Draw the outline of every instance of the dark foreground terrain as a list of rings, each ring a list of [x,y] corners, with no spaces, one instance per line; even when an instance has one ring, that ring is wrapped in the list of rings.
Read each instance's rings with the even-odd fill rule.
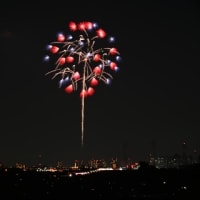
[[[4,200],[9,199],[13,200],[17,199],[22,200],[52,200],[75,199],[80,198],[85,200],[124,199],[138,199],[156,200],[189,199],[199,199],[200,195],[200,166],[195,167],[190,167],[182,169],[157,169],[153,168],[134,170],[121,170],[102,171],[86,174],[88,175],[72,175],[71,177],[69,172],[46,172],[26,171],[22,171],[14,169],[6,171],[2,170],[0,172],[0,199]]]

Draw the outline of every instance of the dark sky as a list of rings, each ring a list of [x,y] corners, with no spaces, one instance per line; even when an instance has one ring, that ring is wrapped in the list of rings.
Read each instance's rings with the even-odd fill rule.
[[[140,1],[140,3],[111,3],[107,5],[101,2],[91,3],[84,2],[64,3],[58,2],[42,5],[36,1],[25,3],[20,1],[1,5],[0,12],[0,57],[1,61],[0,98],[1,102],[0,107],[0,131],[1,135],[0,144],[0,161],[8,165],[18,162],[24,162],[28,164],[36,164],[40,156],[43,163],[50,165],[56,165],[57,161],[62,161],[67,165],[71,165],[75,159],[110,159],[116,156],[121,159],[129,157],[136,161],[147,159],[150,152],[159,155],[173,155],[177,153],[182,154],[182,143],[186,141],[186,149],[188,154],[192,154],[195,149],[199,155],[200,149],[200,80],[199,75],[200,20],[199,5],[192,1],[159,1],[163,3],[154,3],[146,1]],[[44,75],[50,69],[49,65],[43,62],[47,44],[55,39],[56,34],[61,31],[68,31],[68,25],[69,21],[95,21],[109,33],[114,35],[116,39],[116,45],[120,52],[122,59],[119,66],[120,70],[115,74],[111,85],[107,86],[102,83],[96,91],[95,95],[85,100],[85,124],[84,147],[81,149],[81,100],[78,94],[67,94],[59,88],[56,80]]]

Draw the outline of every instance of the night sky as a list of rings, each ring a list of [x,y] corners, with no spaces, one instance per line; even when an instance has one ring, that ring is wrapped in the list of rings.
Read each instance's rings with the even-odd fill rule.
[[[0,161],[7,165],[23,162],[31,165],[40,162],[50,165],[56,165],[57,161],[62,161],[67,165],[71,165],[75,159],[110,159],[115,156],[121,159],[130,158],[136,161],[147,159],[150,153],[161,156],[178,154],[182,154],[182,143],[186,142],[186,153],[193,155],[194,149],[200,155],[200,79],[199,69],[200,53],[200,6],[194,1],[159,1],[163,3],[152,3],[145,1],[126,3],[112,3],[108,5],[99,1],[91,3],[84,2],[62,3],[57,1],[43,5],[37,3],[18,1],[18,3],[7,3],[0,6],[0,57],[1,61],[0,96],[0,132],[1,136],[0,143]],[[56,39],[56,34],[61,31],[68,31],[68,25],[69,21],[95,21],[110,34],[114,35],[116,39],[115,45],[119,50],[122,60],[119,65],[120,70],[115,75],[111,85],[100,84],[97,88],[95,95],[85,100],[85,115],[84,148],[81,147],[81,100],[78,93],[68,94],[58,87],[58,82],[45,75],[52,67],[42,60],[47,53],[46,46]]]

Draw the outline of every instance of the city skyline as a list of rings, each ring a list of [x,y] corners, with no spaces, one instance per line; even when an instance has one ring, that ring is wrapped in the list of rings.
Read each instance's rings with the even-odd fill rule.
[[[60,5],[51,4],[44,6],[37,1],[26,3],[19,1],[18,3],[6,4],[1,7],[0,20],[1,24],[0,28],[1,82],[1,124],[0,161],[4,163],[14,163],[20,160],[24,162],[36,159],[38,155],[42,155],[48,164],[63,160],[70,163],[76,158],[109,158],[126,154],[136,160],[145,160],[150,151],[155,151],[162,155],[166,155],[182,152],[182,143],[186,141],[188,154],[196,150],[198,154],[200,150],[199,124],[200,108],[199,104],[200,100],[199,89],[200,84],[199,71],[199,19],[198,4],[192,1],[180,2],[176,1],[172,2],[152,3],[147,1],[142,3],[124,4],[116,3],[111,6],[102,4],[97,7],[93,5],[70,3],[67,8]],[[85,125],[84,148],[81,147],[81,101],[78,94],[67,94],[60,88],[55,80],[51,80],[44,74],[52,67],[43,62],[46,51],[46,45],[55,38],[58,32],[67,30],[69,21],[88,21],[96,22],[109,33],[116,37],[116,44],[120,51],[122,59],[119,71],[115,74],[111,85],[100,85],[97,89],[94,96],[85,100]]]

